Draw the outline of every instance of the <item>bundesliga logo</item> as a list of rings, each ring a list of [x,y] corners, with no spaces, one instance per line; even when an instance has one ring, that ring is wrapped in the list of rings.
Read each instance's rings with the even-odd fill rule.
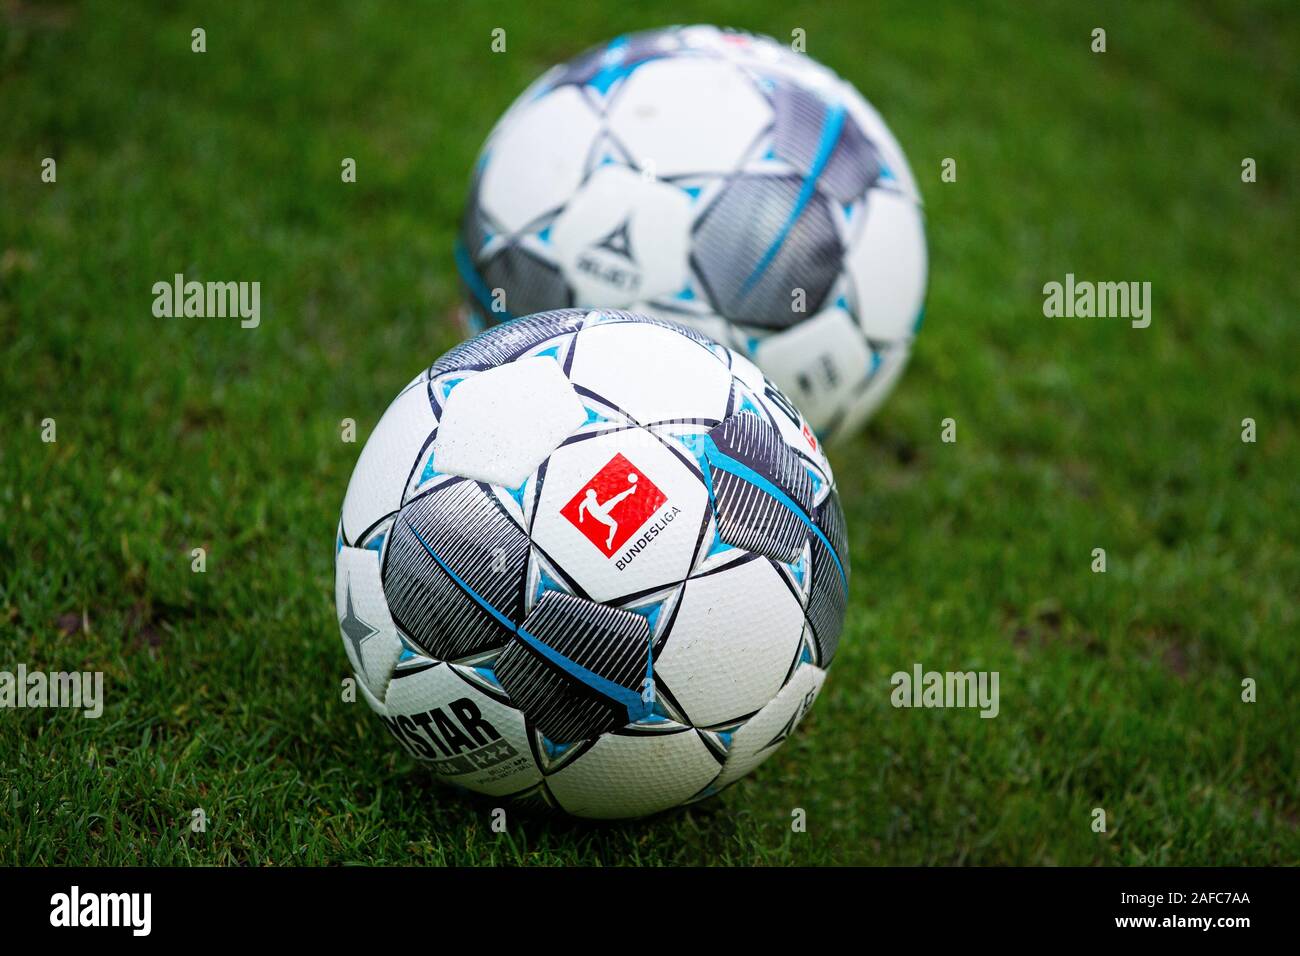
[[[647,477],[640,473],[626,457],[619,452],[602,467],[561,510],[561,514],[607,557],[612,557],[649,519],[668,500],[662,491]]]

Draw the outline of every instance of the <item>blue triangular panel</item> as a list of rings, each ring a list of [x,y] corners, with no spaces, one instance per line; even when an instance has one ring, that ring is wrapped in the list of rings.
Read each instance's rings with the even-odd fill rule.
[[[420,476],[419,483],[421,485],[430,480],[437,474],[434,464],[434,453],[431,451]]]
[[[508,494],[523,508],[523,501],[527,479],[526,481],[516,488],[505,488]]]
[[[801,586],[805,583],[807,572],[807,565],[802,556],[799,561],[795,562],[787,563],[785,565]]]
[[[546,573],[545,570],[539,569],[539,573],[537,589],[535,596],[535,600],[539,600],[548,591],[556,591],[562,593],[569,593],[556,579]]]
[[[560,756],[573,745],[557,743],[542,735],[541,741],[544,749],[548,757],[553,758]]]

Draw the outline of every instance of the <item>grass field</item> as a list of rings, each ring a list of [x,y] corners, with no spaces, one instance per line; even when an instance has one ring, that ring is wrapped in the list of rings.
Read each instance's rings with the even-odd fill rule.
[[[105,671],[107,707],[98,721],[67,711],[0,710],[0,863],[547,864],[1282,864],[1300,861],[1298,360],[1300,356],[1296,157],[1300,155],[1300,12],[1281,3],[915,4],[666,3],[250,4],[0,3],[0,669]],[[402,753],[364,704],[339,701],[346,665],[333,615],[333,534],[346,482],[366,434],[400,386],[455,341],[453,240],[471,162],[496,117],[543,68],[623,31],[700,20],[788,37],[802,27],[811,53],[853,81],[882,111],[908,152],[926,200],[932,266],[926,323],[901,386],[863,435],[831,453],[852,532],[853,594],[841,651],[819,704],[779,755],[716,800],[644,822],[593,826],[514,812],[503,835],[488,827],[492,802],[441,788]],[[244,331],[234,319],[154,319],[151,286],[174,275],[262,282],[262,326]],[[933,670],[998,670],[1001,714],[892,708],[888,677],[919,662]],[[1065,277],[1152,282],[1153,322],[1044,317],[1042,285]],[[340,420],[359,422],[358,445],[340,442]],[[358,182],[340,183],[341,158],[357,159]],[[506,28],[508,53],[489,52],[492,28]],[[189,52],[193,27],[207,30],[207,53]],[[57,183],[41,182],[42,158],[57,159]],[[1096,26],[1107,29],[1107,53],[1089,51]],[[207,573],[191,572],[194,547],[207,549]],[[790,832],[794,807],[807,811],[807,833]],[[1091,572],[1093,548],[1106,549],[1107,573]],[[940,182],[945,157],[957,160],[957,182]],[[1258,181],[1242,183],[1243,158],[1256,160]],[[951,417],[958,441],[940,441],[940,420]],[[1257,682],[1257,702],[1241,701],[1243,678]],[[1257,442],[1242,442],[1242,419],[1256,421]],[[1107,811],[1107,832],[1093,832],[1093,808]],[[194,808],[208,815],[207,832],[191,832]]]

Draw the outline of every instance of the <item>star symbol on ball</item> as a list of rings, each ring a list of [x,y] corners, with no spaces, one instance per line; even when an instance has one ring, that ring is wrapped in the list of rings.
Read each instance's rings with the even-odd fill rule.
[[[355,657],[364,677],[365,673],[365,665],[361,650],[361,645],[365,640],[378,633],[377,629],[356,615],[354,607],[349,576],[347,587],[345,613],[340,622],[340,627],[353,649]]]

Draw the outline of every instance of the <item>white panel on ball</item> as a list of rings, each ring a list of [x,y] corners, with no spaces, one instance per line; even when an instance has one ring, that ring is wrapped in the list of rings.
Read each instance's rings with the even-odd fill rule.
[[[556,219],[550,237],[559,262],[574,289],[577,301],[605,307],[620,307],[641,299],[678,292],[687,281],[689,236],[693,213],[691,196],[675,186],[651,179],[622,166],[606,165],[596,170],[581,191]]]
[[[831,307],[787,329],[760,340],[755,349],[757,361],[810,420],[827,423],[866,379],[872,364],[872,354],[852,316],[843,309]]]
[[[826,672],[810,664],[802,664],[776,697],[734,733],[731,746],[723,771],[716,784],[720,788],[734,782],[750,772],[778,749],[810,708],[826,677]]]
[[[343,529],[346,540],[355,543],[360,535],[382,518],[399,509],[410,471],[420,450],[437,424],[424,387],[411,387],[401,393],[387,409],[363,448],[353,472],[344,501],[342,512]]]
[[[546,212],[563,205],[577,188],[584,178],[587,150],[584,145],[593,142],[601,123],[577,87],[562,87],[541,97],[497,130],[488,146],[480,188],[480,201],[489,216],[509,232],[516,232]]]
[[[713,353],[694,341],[670,329],[646,324],[592,326],[578,333],[569,377],[576,385],[586,387],[642,424],[689,418],[723,418],[732,375]]]
[[[799,602],[767,559],[757,558],[687,582],[668,640],[655,663],[655,672],[665,683],[694,726],[709,727],[729,723],[757,712],[779,692],[800,648],[805,619]]]
[[[766,377],[762,370],[753,361],[738,353],[733,353],[731,369],[733,375],[742,383],[757,394],[761,394],[765,386]]]
[[[336,556],[336,613],[345,650],[355,673],[370,692],[379,700],[383,700],[395,665],[402,653],[402,644],[397,634],[384,594],[380,576],[380,555],[374,550],[343,546]]]
[[[875,374],[864,389],[847,408],[844,418],[839,427],[845,433],[851,433],[867,421],[888,395],[905,368],[910,352],[906,342],[884,350],[878,353],[879,363]]]
[[[912,201],[894,192],[876,188],[868,193],[864,231],[849,248],[847,259],[848,271],[854,282],[860,324],[868,338],[885,341],[899,341],[912,335],[922,305],[926,283],[926,247],[920,210]]]
[[[441,473],[461,476],[510,488],[518,488],[558,445],[586,420],[586,412],[558,363],[550,357],[525,358],[469,376],[452,389],[446,400],[442,420],[433,444],[434,466]]]
[[[747,75],[727,60],[680,58],[652,61],[635,69],[619,92],[607,119],[611,129],[632,154],[639,168],[648,169],[660,177],[735,170],[771,118],[770,106]]]
[[[679,732],[652,736],[607,734],[598,739],[589,751],[547,779],[549,788],[564,809],[576,815],[594,818],[615,818],[644,816],[675,806],[703,790],[719,774],[719,763],[692,729]]]

